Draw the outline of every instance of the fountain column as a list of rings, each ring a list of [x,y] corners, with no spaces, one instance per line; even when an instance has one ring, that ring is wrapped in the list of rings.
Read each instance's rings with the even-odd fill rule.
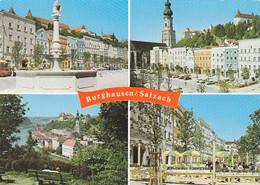
[[[62,7],[58,0],[56,0],[53,6],[53,12],[52,16],[54,20],[53,29],[53,44],[51,54],[53,55],[53,59],[54,58],[52,71],[61,71],[59,64],[59,60],[61,52],[60,47],[59,30],[59,19],[61,16]]]

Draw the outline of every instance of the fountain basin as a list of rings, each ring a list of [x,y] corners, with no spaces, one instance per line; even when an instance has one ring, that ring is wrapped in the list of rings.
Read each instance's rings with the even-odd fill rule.
[[[79,90],[80,91],[91,91],[96,90],[97,82],[97,71],[93,70],[74,70],[70,71],[56,71],[58,72],[52,71],[16,71],[16,88],[18,92],[33,93],[75,93]]]

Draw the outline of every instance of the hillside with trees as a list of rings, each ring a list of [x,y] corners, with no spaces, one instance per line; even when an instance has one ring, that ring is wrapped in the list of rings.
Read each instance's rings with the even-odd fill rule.
[[[240,23],[236,26],[231,22],[224,24],[226,25],[220,24],[216,25],[210,32],[208,29],[206,33],[198,33],[194,36],[191,38],[186,38],[182,39],[178,42],[176,46],[179,47],[194,47],[201,48],[207,46],[215,46],[219,45],[216,41],[216,39],[221,39],[222,43],[225,39],[231,39],[240,40],[247,39],[260,38],[260,19],[258,15],[256,15],[252,23],[248,24],[244,22],[238,22]]]

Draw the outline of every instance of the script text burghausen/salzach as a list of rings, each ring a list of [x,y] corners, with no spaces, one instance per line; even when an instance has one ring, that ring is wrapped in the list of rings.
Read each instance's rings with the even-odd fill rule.
[[[141,98],[146,98],[150,99],[159,100],[164,102],[171,103],[171,99],[170,96],[163,96],[156,94],[152,92],[136,91],[135,92],[131,91],[127,91],[123,92],[113,92],[111,93],[107,92],[99,94],[88,96],[86,96],[87,103],[88,102],[99,100],[103,99],[102,100],[111,98],[122,97],[128,97],[139,96]]]

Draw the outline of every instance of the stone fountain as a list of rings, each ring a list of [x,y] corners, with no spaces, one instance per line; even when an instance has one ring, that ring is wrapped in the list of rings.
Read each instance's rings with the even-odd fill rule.
[[[59,61],[61,53],[59,35],[59,18],[61,17],[62,7],[59,1],[56,0],[53,6],[53,12],[52,16],[54,20],[53,29],[53,43],[52,47],[51,56],[53,60],[53,65],[52,70],[48,71],[47,70],[43,71],[16,71],[16,88],[19,93],[76,93],[78,90],[83,91],[91,91],[96,90],[97,71],[91,70],[74,70],[62,71],[60,68],[60,63]]]

